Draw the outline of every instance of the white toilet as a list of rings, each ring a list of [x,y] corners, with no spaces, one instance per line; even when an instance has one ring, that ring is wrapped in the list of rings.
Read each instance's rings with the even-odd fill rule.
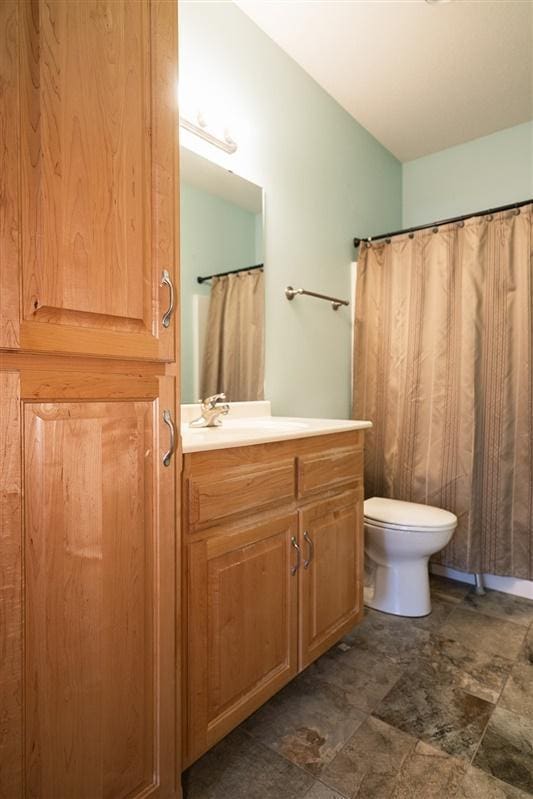
[[[374,497],[364,501],[365,555],[365,567],[367,578],[364,600],[368,607],[392,614],[411,617],[425,616],[431,612],[428,566],[429,557],[444,548],[451,539],[457,525],[457,517],[452,513],[442,509],[426,505],[378,497]]]

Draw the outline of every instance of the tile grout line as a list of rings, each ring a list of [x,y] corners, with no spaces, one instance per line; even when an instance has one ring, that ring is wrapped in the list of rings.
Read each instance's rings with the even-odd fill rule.
[[[485,736],[488,727],[492,718],[492,713],[486,725],[478,745],[474,756],[470,765],[489,776],[516,790],[521,791],[530,795],[528,791],[512,783],[505,779],[490,772],[484,771],[486,770],[475,765],[473,761]],[[524,718],[513,711],[509,711],[502,707],[502,709],[519,719]],[[494,708],[496,710],[496,704]]]
[[[468,769],[470,766],[474,767],[473,762],[477,754],[482,742],[493,715],[495,709],[500,698],[509,677],[512,669],[511,667],[498,696],[498,698],[494,704],[493,702],[493,707],[481,734],[479,740],[469,761],[467,761],[468,764],[464,775],[459,787],[463,785]],[[466,598],[471,592],[470,590],[463,598],[460,603],[458,603],[457,607],[466,609],[473,613],[481,612],[476,609],[472,609],[465,605]],[[445,626],[446,622],[445,622],[438,631],[443,637],[442,632],[442,628]],[[488,618],[487,614],[481,614],[479,615],[483,615]],[[469,649],[468,648],[465,644],[465,649]],[[453,615],[453,610],[452,612],[449,616]],[[515,660],[511,661],[514,664]],[[491,652],[486,654],[492,654]]]
[[[454,607],[465,610],[472,614],[478,614],[490,619],[505,623],[507,622],[526,631],[527,632],[533,624],[533,621],[529,622],[525,625],[510,618],[499,616],[495,614],[491,614],[480,609],[463,604],[464,600]],[[530,600],[533,606],[533,600]]]
[[[506,658],[512,665],[507,675],[504,680],[496,701],[493,705],[493,708],[488,719],[469,763],[469,767],[480,770],[482,772],[499,780],[512,788],[518,788],[518,786],[492,774],[477,766],[474,762],[484,739],[494,713],[499,704],[508,683],[511,677],[514,666],[520,662],[517,655],[514,659]],[[525,629],[525,632],[523,646],[527,639],[527,633],[533,626],[531,621]],[[493,616],[489,616],[476,609],[464,608],[475,612],[479,612],[486,617],[500,619],[500,617]],[[467,775],[467,771],[464,776],[459,787],[462,787]],[[508,711],[518,718],[522,717],[512,711]],[[519,628],[525,625],[515,624]]]
[[[342,799],[352,799],[352,797],[347,795],[343,793],[337,788],[335,788],[320,778],[317,778],[315,782],[315,786],[317,782],[324,786],[327,790],[331,790],[335,792]],[[312,785],[308,792],[304,795],[303,799],[307,796],[307,794],[313,789]]]

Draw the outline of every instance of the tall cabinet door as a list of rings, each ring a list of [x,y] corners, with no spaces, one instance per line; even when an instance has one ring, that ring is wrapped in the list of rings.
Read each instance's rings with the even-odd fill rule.
[[[356,489],[317,502],[300,512],[300,544],[304,558],[300,574],[300,669],[304,668],[329,648],[358,621],[363,612],[363,502],[362,489]]]
[[[2,759],[2,773],[11,791],[2,795],[55,799],[173,798],[176,788],[174,740],[176,688],[175,663],[175,460],[162,464],[169,447],[169,429],[162,412],[175,407],[173,378],[147,379],[96,376],[88,383],[86,375],[22,372],[20,380],[20,425],[17,432],[17,402],[3,403],[12,423],[8,430],[2,421],[4,447],[7,440],[15,458],[17,434],[22,440],[22,479],[24,499],[24,535],[21,539],[11,501],[6,503],[8,525],[0,541],[3,565],[23,567],[8,568],[9,660],[2,678],[3,695],[9,699],[8,734],[1,735],[10,756]],[[18,391],[11,374],[11,393]],[[106,400],[91,399],[101,391]],[[89,384],[91,398],[82,397]]]
[[[175,357],[173,303],[176,255],[177,68],[176,3],[160,0],[37,0],[30,2],[4,0],[0,14],[2,75],[6,138],[3,155],[2,195],[5,200],[6,235],[4,240],[0,300],[0,347],[33,351],[172,361]]]
[[[296,542],[297,530],[296,514],[278,517],[233,533],[222,532],[222,527],[211,530],[208,539],[194,541],[187,547],[186,578],[188,600],[186,660],[187,705],[186,714],[188,750],[185,754],[185,765],[191,763],[269,698],[297,673],[297,574],[293,568],[296,553],[291,542]]]
[[[22,476],[20,382],[17,370],[0,370],[0,716],[0,798],[5,799],[22,799],[23,745],[22,708],[22,624],[23,620],[22,599]]]

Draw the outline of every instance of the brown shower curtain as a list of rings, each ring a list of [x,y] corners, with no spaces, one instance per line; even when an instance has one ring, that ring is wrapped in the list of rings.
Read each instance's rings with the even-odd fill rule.
[[[264,281],[262,269],[213,278],[212,283],[200,387],[202,398],[224,391],[229,401],[251,401],[264,399]]]
[[[355,338],[354,417],[373,421],[374,427],[367,437],[365,480],[367,496],[377,495],[441,506],[458,514],[458,529],[450,545],[436,559],[441,564],[466,571],[533,579],[533,433],[532,205],[515,210],[393,238],[388,242],[362,245],[358,265]]]

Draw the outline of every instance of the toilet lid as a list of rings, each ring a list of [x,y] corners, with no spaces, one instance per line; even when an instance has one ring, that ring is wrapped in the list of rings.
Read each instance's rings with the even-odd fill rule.
[[[378,497],[373,497],[364,501],[364,515],[366,519],[390,526],[401,528],[415,528],[419,530],[431,530],[455,527],[457,523],[457,517],[451,512],[428,505]]]

